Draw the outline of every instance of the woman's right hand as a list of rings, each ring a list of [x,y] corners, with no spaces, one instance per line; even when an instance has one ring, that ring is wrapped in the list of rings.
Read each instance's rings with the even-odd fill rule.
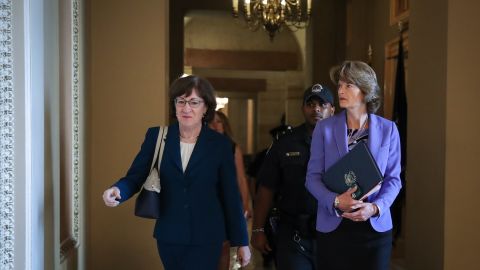
[[[243,267],[247,266],[250,262],[251,257],[251,253],[249,247],[247,246],[240,246],[242,247],[238,247],[237,253],[237,257],[241,267]]]
[[[114,207],[118,206],[120,202],[118,201],[117,200],[117,199],[121,199],[120,193],[120,189],[119,188],[114,186],[104,191],[103,196],[102,196],[106,206],[113,207]]]
[[[337,208],[343,212],[350,212],[358,208],[362,201],[356,200],[351,197],[353,193],[357,190],[357,186],[353,187],[355,188],[350,188],[346,191],[337,197],[339,201]]]

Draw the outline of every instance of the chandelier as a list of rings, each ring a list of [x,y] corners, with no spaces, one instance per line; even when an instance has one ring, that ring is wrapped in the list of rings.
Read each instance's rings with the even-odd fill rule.
[[[240,10],[244,15],[247,25],[252,31],[257,31],[261,25],[267,31],[272,41],[276,33],[285,25],[294,31],[304,28],[308,26],[311,14],[311,0],[307,0],[307,2],[299,0],[243,0],[243,4],[240,4]],[[232,0],[233,10],[233,16],[238,19],[239,16],[239,0]]]

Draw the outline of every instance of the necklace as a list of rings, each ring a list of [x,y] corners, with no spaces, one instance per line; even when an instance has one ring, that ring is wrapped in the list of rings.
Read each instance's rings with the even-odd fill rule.
[[[354,136],[353,134],[355,130],[351,129],[351,133],[349,133],[347,137],[348,137],[348,144],[352,144],[350,143],[356,144],[357,142],[357,141],[365,129],[366,125],[368,121],[368,115],[367,113],[367,117],[360,128],[361,129],[358,129]]]
[[[186,140],[198,140],[196,139],[200,136],[199,135],[188,137],[183,136],[180,134],[179,133],[180,138]]]

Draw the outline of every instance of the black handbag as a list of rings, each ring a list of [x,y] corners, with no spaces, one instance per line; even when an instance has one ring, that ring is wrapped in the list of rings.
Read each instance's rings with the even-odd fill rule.
[[[159,170],[163,154],[166,136],[167,135],[168,127],[160,127],[155,149],[155,153],[152,162],[149,174],[145,181],[139,194],[136,199],[135,208],[135,215],[140,217],[152,219],[156,219],[160,217],[160,193],[161,187],[160,183]],[[159,164],[156,167],[155,164]]]

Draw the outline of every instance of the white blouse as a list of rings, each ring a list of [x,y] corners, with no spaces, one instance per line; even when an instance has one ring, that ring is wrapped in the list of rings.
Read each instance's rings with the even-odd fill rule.
[[[192,153],[195,146],[195,143],[188,143],[180,142],[181,161],[182,163],[183,172],[185,172],[187,166]]]

